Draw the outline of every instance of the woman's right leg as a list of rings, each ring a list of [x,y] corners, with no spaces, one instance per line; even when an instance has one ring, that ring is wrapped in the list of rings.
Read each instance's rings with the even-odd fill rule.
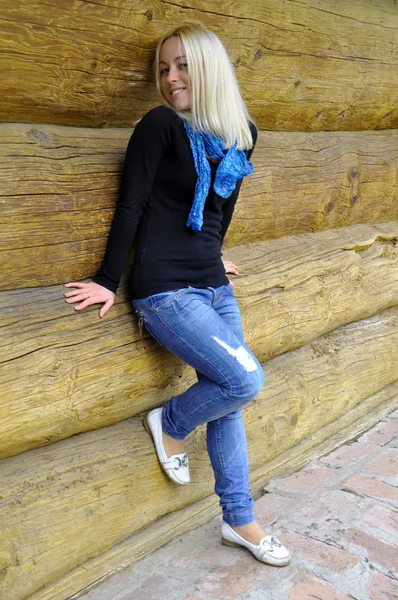
[[[263,371],[255,357],[218,314],[214,307],[219,300],[222,288],[195,289],[189,288],[172,293],[158,294],[142,300],[134,300],[133,304],[136,311],[144,316],[146,326],[152,335],[166,348],[205,376],[182,394],[171,399],[163,410],[162,421],[163,430],[173,438],[182,440],[199,425],[215,420],[239,409],[257,395],[263,384]]]

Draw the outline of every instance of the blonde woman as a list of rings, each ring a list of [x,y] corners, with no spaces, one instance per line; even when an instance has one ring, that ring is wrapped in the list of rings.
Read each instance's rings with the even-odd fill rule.
[[[290,554],[278,540],[265,532],[255,520],[249,485],[246,440],[241,408],[256,397],[264,382],[262,367],[244,342],[239,308],[226,273],[238,273],[234,263],[222,261],[221,246],[232,217],[242,179],[254,169],[249,161],[257,138],[257,131],[246,110],[226,51],[218,37],[200,23],[178,26],[158,40],[155,62],[157,87],[163,104],[147,113],[136,126],[128,145],[121,189],[102,267],[91,283],[68,283],[72,290],[65,293],[68,302],[77,303],[76,311],[95,303],[102,303],[101,318],[111,308],[128,252],[135,239],[136,246],[134,261],[129,280],[129,289],[139,321],[163,346],[196,370],[198,381],[183,393],[170,399],[165,406],[150,411],[145,420],[146,428],[152,436],[159,461],[167,476],[178,486],[190,483],[188,459],[184,449],[184,439],[200,424],[207,423],[207,446],[215,477],[215,490],[219,497],[223,515],[222,542],[229,545],[246,547],[262,562],[282,566],[289,563]]]

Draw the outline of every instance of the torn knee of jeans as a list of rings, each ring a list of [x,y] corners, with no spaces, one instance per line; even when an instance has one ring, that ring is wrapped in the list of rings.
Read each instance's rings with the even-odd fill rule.
[[[236,350],[215,336],[213,336],[213,340],[215,341],[229,353],[232,356],[238,361],[241,366],[248,372],[252,372],[257,370],[257,365],[250,353],[243,346],[239,346]]]

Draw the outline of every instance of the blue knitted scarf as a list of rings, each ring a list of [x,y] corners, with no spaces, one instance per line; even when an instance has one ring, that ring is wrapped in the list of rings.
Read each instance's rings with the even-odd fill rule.
[[[253,165],[247,159],[244,150],[236,150],[236,143],[232,148],[225,150],[223,141],[210,133],[201,133],[192,129],[190,125],[184,119],[184,125],[189,139],[195,166],[198,177],[193,202],[186,226],[191,228],[196,232],[201,230],[203,223],[203,214],[205,202],[209,192],[211,180],[211,171],[208,156],[212,159],[220,160],[217,170],[213,187],[214,191],[223,198],[228,198],[235,188],[238,180],[253,172]]]

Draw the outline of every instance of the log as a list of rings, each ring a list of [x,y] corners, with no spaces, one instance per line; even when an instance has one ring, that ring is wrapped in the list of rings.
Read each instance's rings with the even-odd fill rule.
[[[53,285],[90,276],[96,272],[101,262],[118,192],[125,151],[132,129],[94,130],[87,128],[6,124],[0,126],[0,135],[3,141],[0,151],[0,224],[1,228],[0,255],[3,265],[0,274],[0,290]],[[253,158],[256,173],[245,180],[224,248],[264,240],[362,223],[371,223],[398,219],[398,181],[396,177],[398,166],[398,130],[381,132],[317,133],[313,134],[260,132]]]
[[[146,527],[158,518],[210,495],[213,487],[211,469],[206,452],[204,427],[198,428],[188,439],[187,450],[189,454],[193,481],[189,486],[177,489],[162,472],[156,458],[150,438],[143,428],[140,416],[97,431],[92,431],[0,462],[0,593],[8,600],[23,600],[43,586],[61,577],[77,566]],[[264,365],[267,383],[257,399],[244,410],[248,436],[250,470],[255,471],[324,427],[330,425],[370,396],[398,380],[398,364],[391,350],[398,342],[398,308],[393,308],[368,319],[344,326],[299,349],[274,358]],[[373,409],[378,410],[381,400],[377,396]]]
[[[218,34],[227,46],[249,110],[261,129],[297,131],[383,129],[397,127],[398,119],[396,92],[398,77],[398,59],[394,47],[398,29],[398,16],[395,1],[355,0],[349,3],[340,2],[331,10],[328,0],[320,0],[316,4],[274,0],[251,0],[243,4],[228,2],[217,13],[211,0],[182,0],[178,3],[137,1],[127,4],[119,1],[110,3],[80,2],[65,4],[54,1],[44,4],[36,0],[20,0],[17,5],[10,0],[3,3],[0,25],[1,52],[0,117],[2,121],[47,123],[91,127],[129,126],[158,101],[152,74],[153,53],[157,38],[172,26],[187,20],[201,20]]]
[[[398,130],[381,132],[326,132],[310,134],[294,133],[261,132],[253,155],[254,174],[246,179],[224,245],[228,247],[253,242],[363,223],[374,223],[398,219]]]
[[[148,351],[140,341],[129,303],[121,293],[111,312],[100,321],[96,307],[77,314],[63,300],[61,287],[44,289],[21,290],[0,293],[0,312],[2,325],[0,391],[3,400],[0,410],[0,459],[85,431],[105,426],[138,414],[183,391],[194,379],[193,370],[164,350],[151,338],[147,338]],[[241,275],[236,281],[236,294],[241,307],[247,342],[260,360],[264,361],[312,341],[320,335],[352,321],[363,319],[398,303],[398,222],[376,225],[364,225],[233,248],[227,257],[240,266]]]

